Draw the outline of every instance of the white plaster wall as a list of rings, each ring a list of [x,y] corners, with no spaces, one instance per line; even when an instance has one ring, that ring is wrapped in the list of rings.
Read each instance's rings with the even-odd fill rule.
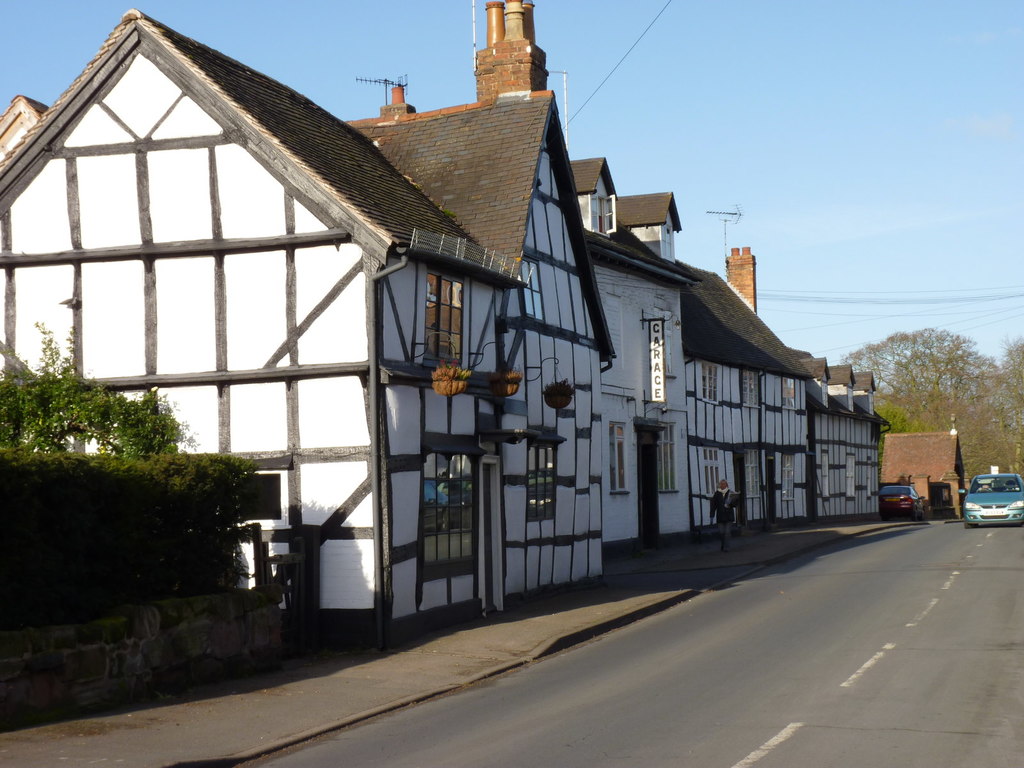
[[[451,579],[451,603],[456,603],[470,600],[475,597],[474,590],[474,576],[470,575],[463,575]]]
[[[189,98],[184,96],[175,106],[170,114],[164,119],[153,133],[154,139],[162,139],[219,135],[222,131],[218,123]]]
[[[526,551],[525,576],[525,581],[524,590],[531,590],[536,589],[539,585],[538,574],[538,570],[540,558],[540,553],[538,547],[529,547]]]
[[[42,170],[13,204],[11,208],[11,231],[13,252],[29,254],[66,251],[71,249],[70,228],[67,210],[66,162],[61,159],[49,160]]]
[[[300,445],[304,448],[343,446],[364,446],[370,443],[367,425],[363,386],[357,376],[307,379],[298,381],[299,421]]]
[[[392,566],[392,611],[394,618],[416,614],[415,589],[417,574],[416,560],[408,560]]]
[[[85,375],[97,378],[145,374],[145,323],[142,262],[136,260],[131,261],[83,264],[82,269],[82,344]]]
[[[236,145],[227,145],[216,148],[217,174],[223,236],[227,238],[274,236],[285,234],[284,206],[284,193],[281,186],[247,151]]]
[[[507,548],[505,554],[505,594],[513,594],[522,593],[526,588],[525,568],[526,564],[526,554],[523,549],[513,548]]]
[[[422,491],[421,477],[420,472],[410,471],[390,474],[391,486],[391,499],[393,512],[391,523],[391,534],[393,545],[399,546],[417,541],[418,533],[420,495]]]
[[[405,424],[418,424],[420,406],[419,389],[414,387],[389,385],[384,388],[387,413],[387,423],[389,447],[391,455],[414,454],[420,453],[420,430],[406,428]]]
[[[60,302],[73,297],[74,273],[70,265],[39,267],[20,267],[15,272],[15,283],[17,295],[15,349],[19,357],[33,369],[37,368],[40,361],[42,336],[35,324],[40,324],[51,333],[62,351],[67,351],[67,343],[72,327],[72,311]]]
[[[214,283],[214,260],[210,257],[160,259],[155,262],[157,306],[157,371],[162,374],[211,371],[216,369]]]
[[[287,421],[284,383],[273,383],[234,385],[230,388],[230,411],[231,417],[230,450],[235,452],[280,451],[287,447]]]
[[[302,517],[304,524],[321,525],[336,511],[367,478],[368,466],[366,462],[355,461],[347,462],[304,463],[300,472],[300,494],[302,501]],[[345,522],[345,527],[372,527],[372,494],[367,494]]]
[[[555,583],[553,577],[553,571],[554,547],[549,545],[538,547],[530,547],[531,551],[536,551],[538,554],[539,572],[537,575],[537,586],[546,586]]]
[[[573,546],[558,546],[553,549],[553,582],[557,584],[568,583],[572,578],[572,564]]]
[[[228,366],[232,369],[261,369],[286,338],[285,311],[285,260],[283,252],[266,252],[229,255],[225,257],[225,272],[227,287],[227,330]],[[289,359],[286,354],[277,365],[287,365]]]
[[[425,582],[423,586],[422,598],[419,606],[421,610],[427,610],[437,607],[447,605],[447,590],[448,584],[446,579]]]
[[[131,154],[78,158],[77,164],[82,246],[87,249],[136,244],[141,242],[135,156]]]
[[[422,320],[418,329],[415,322],[416,310],[424,303],[425,266],[422,272],[419,265],[411,265],[384,279],[393,294],[400,327],[396,327],[393,317],[393,306],[386,290],[381,291],[381,310],[385,319],[381,355],[389,359],[403,359],[405,354],[401,344],[402,334],[405,338],[408,349],[415,338],[422,341],[423,335]],[[422,353],[422,347],[417,347],[415,353]]]
[[[98,104],[93,104],[86,113],[82,119],[65,140],[65,145],[69,147],[77,147],[130,142],[134,138],[113,120]]]
[[[150,152],[147,156],[149,179],[150,212],[154,242],[166,242],[208,239],[212,237],[212,218],[209,175],[209,152],[204,149],[177,149]]]
[[[138,137],[147,137],[156,126],[157,122],[171,107],[181,92],[155,65],[143,56],[137,56],[132,62],[124,76],[105,98],[104,103],[114,111]]]
[[[372,609],[374,605],[374,562],[373,541],[368,539],[351,540],[330,540],[321,545],[321,607],[327,609]]]
[[[368,359],[368,338],[366,328],[366,278],[361,274],[356,277],[298,339],[299,363],[306,364],[364,361]],[[360,260],[362,254],[359,246],[347,244],[337,250],[332,246],[303,249],[295,253],[297,321],[300,325],[352,266]]]
[[[317,232],[326,229],[325,225],[319,219],[300,203],[295,200],[294,207],[295,233]],[[355,247],[346,245],[342,248]]]
[[[423,393],[424,403],[424,430],[430,432],[448,433],[448,398],[437,394],[431,389],[424,389]],[[452,399],[459,399],[462,395]]]
[[[171,388],[160,390],[160,394],[165,395],[172,406],[177,419],[184,427],[191,442],[178,445],[183,450],[201,453],[218,453],[218,395],[216,387],[207,387],[193,387]]]

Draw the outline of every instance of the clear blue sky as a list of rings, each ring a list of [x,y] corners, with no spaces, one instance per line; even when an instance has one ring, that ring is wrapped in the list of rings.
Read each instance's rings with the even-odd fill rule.
[[[707,210],[744,210],[740,223],[727,227],[728,246],[750,246],[757,257],[761,315],[787,344],[838,361],[845,352],[899,330],[939,327],[970,336],[982,352],[998,357],[1003,339],[1024,336],[1024,6],[1023,0],[735,0],[728,2],[685,0],[536,0],[537,37],[552,70],[568,71],[569,152],[574,159],[606,156],[620,195],[674,191],[683,223],[676,250],[682,261],[724,273],[723,222]],[[356,78],[409,78],[408,101],[423,111],[474,101],[472,2],[468,0],[292,0],[149,0],[140,11],[297,89],[343,119],[377,115],[385,88],[356,82]],[[126,0],[3,0],[5,61],[0,68],[0,109],[19,92],[49,104],[72,82],[128,8]],[[557,93],[564,119],[562,74],[552,74],[549,86]],[[477,40],[485,40],[483,1],[477,0]]]

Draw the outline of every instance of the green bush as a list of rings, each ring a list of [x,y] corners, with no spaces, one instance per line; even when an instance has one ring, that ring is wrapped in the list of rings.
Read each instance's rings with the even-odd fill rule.
[[[139,459],[65,453],[44,454],[18,450],[0,450],[0,518],[5,546],[0,562],[0,630],[94,620],[118,605],[206,594],[234,585],[237,578],[235,559],[237,545],[247,536],[242,522],[255,516],[256,490],[254,468],[247,460],[225,455],[168,454]]]

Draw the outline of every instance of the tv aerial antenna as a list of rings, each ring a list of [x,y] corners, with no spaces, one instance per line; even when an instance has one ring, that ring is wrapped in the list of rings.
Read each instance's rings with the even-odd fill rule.
[[[408,75],[406,74],[393,81],[385,78],[370,79],[357,77],[356,82],[381,85],[385,88],[384,104],[389,104],[389,89],[395,87],[407,88],[408,80]]]
[[[723,243],[724,255],[728,258],[727,232],[727,228],[730,224],[734,225],[739,223],[743,216],[743,212],[742,207],[738,204],[734,204],[734,211],[717,211],[707,210],[706,214],[719,216],[723,224]]]

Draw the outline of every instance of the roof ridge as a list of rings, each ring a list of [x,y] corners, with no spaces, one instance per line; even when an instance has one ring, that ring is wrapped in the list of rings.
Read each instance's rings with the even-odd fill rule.
[[[346,121],[351,126],[359,128],[378,126],[396,125],[437,118],[453,114],[460,114],[477,109],[484,109],[499,106],[502,101],[508,102],[513,100],[504,96],[497,99],[486,101],[480,101],[440,108],[423,112],[413,112],[385,118],[380,116]],[[554,98],[554,93],[549,90],[540,91],[523,92],[528,99],[543,98]]]

